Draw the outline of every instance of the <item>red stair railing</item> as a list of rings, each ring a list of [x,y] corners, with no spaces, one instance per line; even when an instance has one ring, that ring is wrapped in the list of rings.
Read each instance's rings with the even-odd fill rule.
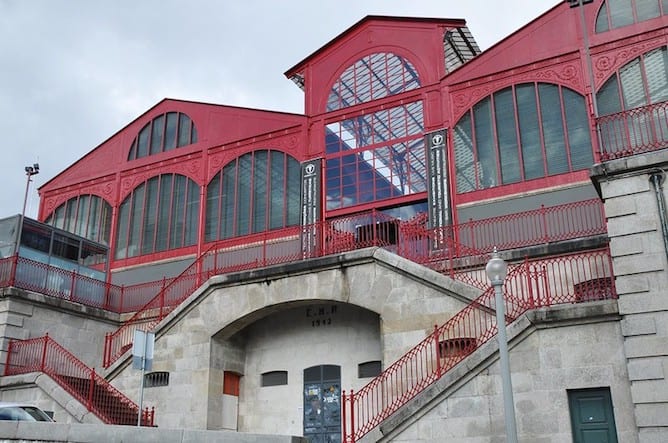
[[[488,289],[480,296],[440,327],[436,326],[432,333],[361,389],[342,395],[343,443],[353,443],[377,426],[470,354],[496,335],[497,329],[494,307],[494,291],[488,284]],[[609,249],[600,250],[535,260],[510,265],[508,276],[504,285],[504,297],[506,312],[506,322],[510,323],[529,310],[537,307],[604,299],[616,298]]]
[[[138,419],[139,407],[132,401],[97,374],[95,370],[88,367],[68,351],[52,339],[47,336],[25,340],[9,340],[4,376],[36,372],[44,372],[105,423],[109,424],[136,425]],[[145,408],[142,412],[142,426],[154,426],[154,409]]]

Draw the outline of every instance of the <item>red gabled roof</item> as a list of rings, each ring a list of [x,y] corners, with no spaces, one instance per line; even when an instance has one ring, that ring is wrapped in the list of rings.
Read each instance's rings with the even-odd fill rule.
[[[284,73],[287,78],[291,78],[293,75],[297,74],[311,61],[322,56],[333,46],[346,37],[359,29],[364,27],[373,21],[380,22],[417,23],[434,23],[456,27],[465,25],[465,20],[454,18],[438,18],[416,17],[389,16],[377,15],[368,15],[360,20],[305,58]]]
[[[206,142],[206,148],[236,140],[263,134],[299,125],[306,119],[304,115],[291,113],[176,99],[164,98],[130,122],[72,164],[38,188],[40,194],[52,189],[95,178],[106,176],[124,168],[132,141],[143,127],[157,115],[172,111],[185,112],[196,124],[200,142]],[[225,120],[231,120],[226,126]]]

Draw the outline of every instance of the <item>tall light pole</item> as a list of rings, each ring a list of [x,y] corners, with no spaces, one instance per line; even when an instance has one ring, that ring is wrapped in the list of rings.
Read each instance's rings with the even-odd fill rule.
[[[507,275],[507,264],[499,255],[495,246],[492,256],[485,268],[486,274],[495,292],[495,307],[498,333],[497,334],[501,372],[505,423],[507,443],[518,443],[514,403],[510,371],[508,345],[506,330],[505,315],[505,305],[503,295],[503,287],[505,279]]]
[[[24,169],[27,177],[26,186],[22,211],[21,216],[16,243],[15,255],[18,255],[20,245],[24,222],[25,213],[26,209],[30,183],[32,180],[32,176],[39,174],[39,163],[35,163],[31,166],[25,166]]]

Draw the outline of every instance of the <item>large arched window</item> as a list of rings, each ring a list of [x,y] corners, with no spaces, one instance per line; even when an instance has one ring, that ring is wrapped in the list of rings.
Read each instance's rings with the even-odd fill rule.
[[[193,245],[197,242],[199,207],[199,187],[194,181],[182,175],[174,174],[164,174],[149,179],[138,186],[129,194],[121,204],[119,209],[117,242],[115,254],[116,260]]]
[[[190,117],[185,114],[177,112],[169,112],[155,118],[144,126],[132,143],[128,156],[128,160],[133,160],[156,154],[192,144],[197,142],[197,131],[195,126]]]
[[[112,214],[112,208],[106,201],[99,197],[94,195],[79,195],[68,200],[56,208],[54,212],[45,220],[45,223],[88,239],[95,242],[109,245],[110,230]]]
[[[395,54],[383,52],[371,54],[360,59],[355,63],[344,70],[342,74],[333,85],[327,103],[327,110],[330,111],[349,107],[421,87],[418,73],[411,62]]]
[[[613,29],[630,25],[668,14],[668,0],[606,0],[602,5],[599,11],[596,22],[596,33],[604,32]]]
[[[229,163],[212,179],[207,188],[207,201],[205,234],[206,242],[291,226],[299,224],[300,184],[300,167],[299,162],[287,154],[273,150],[258,150],[243,155]]]
[[[648,52],[630,61],[613,74],[597,92],[597,102],[600,115],[609,116],[598,119],[604,158],[612,158],[663,147],[668,138],[668,48],[664,46]]]
[[[327,209],[336,209],[419,193],[426,191],[426,156],[423,135],[423,106],[421,101],[407,104],[330,123],[326,127],[325,141],[326,145],[326,182]]]
[[[524,83],[503,89],[481,100],[458,121],[454,128],[454,143],[456,170],[457,192],[462,193],[589,168],[593,162],[593,156],[587,112],[584,97],[568,88],[546,83]]]

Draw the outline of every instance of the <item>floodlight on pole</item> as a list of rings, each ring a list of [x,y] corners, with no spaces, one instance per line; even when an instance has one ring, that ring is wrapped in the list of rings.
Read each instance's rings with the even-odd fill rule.
[[[27,204],[30,183],[32,180],[32,176],[37,175],[40,168],[38,163],[34,163],[33,165],[29,165],[24,167],[25,172],[27,179],[23,205],[19,227],[16,241],[15,254],[18,254],[20,245],[24,222],[25,215]]]
[[[503,294],[503,287],[505,279],[507,275],[507,264],[499,255],[495,246],[492,256],[485,268],[486,274],[495,293],[495,307],[498,333],[497,337],[499,348],[499,355],[502,383],[505,424],[507,443],[518,443],[514,403],[510,371],[508,344],[505,319],[505,306]]]

